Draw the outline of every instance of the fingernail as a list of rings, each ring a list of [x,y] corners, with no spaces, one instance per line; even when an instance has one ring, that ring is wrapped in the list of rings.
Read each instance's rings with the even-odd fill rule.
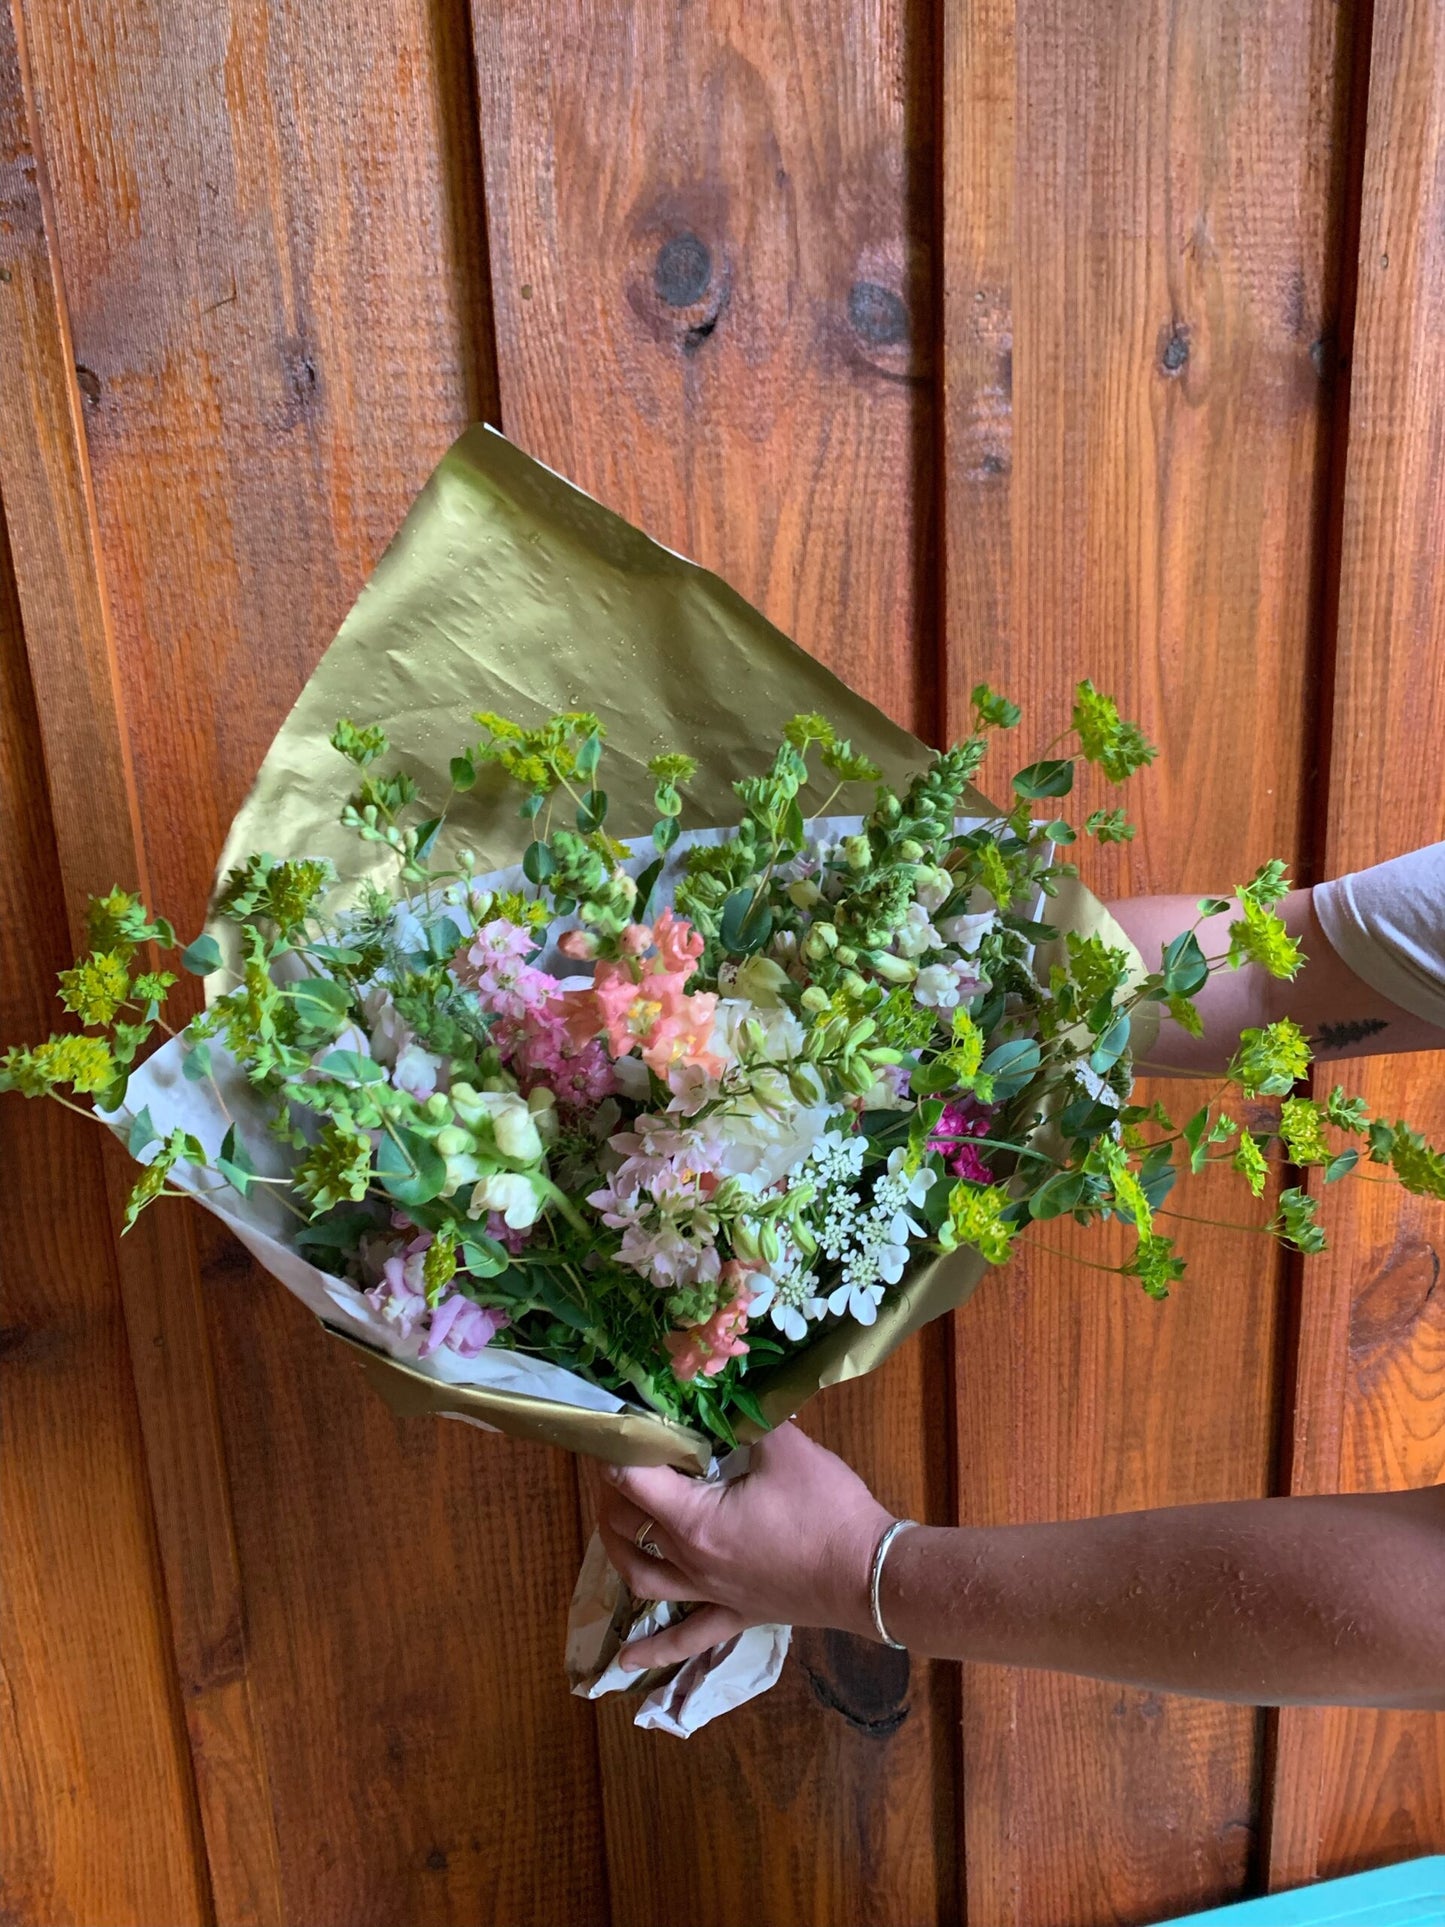
[[[621,1480],[622,1468],[614,1464],[604,1465],[602,1476],[609,1483],[616,1484]]]
[[[640,1670],[643,1662],[635,1655],[629,1652],[624,1648],[619,1655],[619,1664],[623,1670],[628,1672]]]

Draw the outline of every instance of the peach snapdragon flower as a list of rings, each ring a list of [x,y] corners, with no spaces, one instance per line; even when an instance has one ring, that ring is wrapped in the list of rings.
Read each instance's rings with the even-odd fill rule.
[[[670,1070],[696,1066],[716,1076],[723,1064],[709,1048],[717,1005],[715,992],[686,993],[685,987],[705,946],[702,938],[687,921],[667,908],[652,925],[632,924],[622,933],[622,957],[596,961],[592,988],[563,995],[570,1035],[577,1048],[600,1036],[614,1060],[637,1050],[650,1069],[664,1078]]]

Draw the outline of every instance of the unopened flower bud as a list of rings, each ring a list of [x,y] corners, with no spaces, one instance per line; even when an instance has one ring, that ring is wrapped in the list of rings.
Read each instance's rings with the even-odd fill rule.
[[[444,1159],[459,1156],[473,1149],[474,1141],[470,1132],[456,1125],[444,1126],[436,1135],[435,1148]]]
[[[451,1115],[452,1107],[449,1099],[444,1093],[434,1092],[426,1100],[423,1106],[424,1115],[431,1120],[439,1123],[443,1122]]]
[[[841,850],[846,866],[855,873],[865,870],[872,861],[872,851],[868,837],[860,833],[846,838],[842,841]]]
[[[821,892],[816,882],[811,878],[804,878],[789,885],[787,893],[794,906],[805,911],[814,907],[820,899]]]
[[[738,1220],[732,1227],[731,1240],[734,1253],[741,1259],[755,1263],[761,1255],[761,1246],[756,1225],[746,1220]]]
[[[840,1070],[841,1080],[845,1088],[857,1095],[864,1096],[871,1092],[876,1080],[870,1066],[860,1059],[854,1058],[843,1063]]]
[[[917,974],[917,964],[910,960],[897,957],[889,952],[880,952],[872,958],[871,965],[876,974],[889,983],[904,984],[911,982]]]
[[[898,848],[898,855],[904,861],[910,863],[917,863],[921,862],[925,854],[924,846],[915,839],[907,838],[902,841]]]
[[[814,1013],[827,1009],[829,1005],[827,994],[818,985],[809,985],[803,992],[800,999],[800,1004],[803,1009]]]
[[[823,1094],[815,1072],[803,1065],[795,1065],[789,1075],[788,1082],[791,1094],[800,1105],[810,1107],[820,1102]]]
[[[782,1252],[781,1240],[775,1226],[769,1222],[761,1228],[758,1240],[759,1250],[764,1261],[771,1266],[777,1264],[781,1258]]]
[[[850,945],[839,944],[836,949],[835,956],[838,963],[846,968],[850,968],[858,962],[858,952]]]

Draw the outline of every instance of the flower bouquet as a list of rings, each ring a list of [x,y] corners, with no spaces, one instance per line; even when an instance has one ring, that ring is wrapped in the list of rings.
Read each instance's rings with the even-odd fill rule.
[[[973,785],[1020,711],[985,685],[974,690],[972,733],[942,753],[910,744],[701,572],[655,548],[500,441],[475,433],[445,463],[359,607],[286,726],[227,844],[208,928],[178,959],[207,982],[208,1006],[177,1030],[167,1023],[173,930],[120,890],[90,906],[90,951],[60,977],[61,1001],[82,1026],[0,1059],[0,1088],[92,1101],[143,1164],[126,1220],[171,1194],[197,1197],[361,1356],[392,1400],[631,1463],[669,1461],[709,1475],[822,1386],[871,1368],[919,1324],[958,1303],[1032,1225],[1062,1216],[1131,1228],[1121,1277],[1163,1298],[1185,1267],[1155,1216],[1180,1174],[1226,1158],[1258,1198],[1275,1138],[1292,1161],[1343,1176],[1362,1148],[1325,1141],[1333,1127],[1411,1181],[1429,1150],[1338,1093],[1324,1106],[1289,1094],[1310,1060],[1306,1038],[1288,1021],[1243,1034],[1228,1080],[1240,1097],[1282,1096],[1278,1126],[1241,1128],[1216,1100],[1179,1125],[1160,1104],[1133,1102],[1133,1065],[1163,1015],[1188,1028],[1209,973],[1250,961],[1288,977],[1302,961],[1271,906],[1288,886],[1276,861],[1241,886],[1227,955],[1210,959],[1185,929],[1148,969],[1076,877],[1077,830],[1055,810],[1084,758],[1121,784],[1156,753],[1088,681],[1073,693],[1069,749],[1013,770],[994,809]],[[539,705],[518,657],[459,627],[432,534],[454,540],[459,469],[484,583],[516,582],[518,528],[546,528],[574,572],[582,555],[603,601],[625,581],[651,602],[583,645],[549,631],[561,679],[595,692],[594,707]],[[776,1677],[787,1629],[757,1628],[650,1689],[643,1721],[683,1733]],[[765,684],[762,714],[686,705],[659,637],[701,589],[706,650],[724,628]],[[623,1684],[610,1659],[627,1627],[673,1611],[625,1598],[594,1543],[574,1607],[571,1661],[581,1691]],[[1313,1196],[1286,1188],[1267,1228],[1302,1250],[1322,1245]],[[1086,839],[1133,835],[1120,809],[1089,816]],[[618,653],[655,639],[618,682],[608,675],[607,635]],[[523,600],[545,627],[556,604],[544,575]],[[462,684],[511,704],[452,706]],[[793,711],[767,702],[806,691],[825,700]]]

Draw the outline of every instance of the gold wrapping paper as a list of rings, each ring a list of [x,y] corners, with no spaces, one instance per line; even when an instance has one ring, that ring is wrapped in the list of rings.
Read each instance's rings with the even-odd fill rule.
[[[793,643],[716,576],[662,547],[485,426],[470,428],[444,456],[283,724],[224,842],[216,882],[251,852],[330,857],[349,884],[388,877],[395,861],[338,824],[353,772],[327,741],[338,717],[386,727],[396,763],[413,777],[425,801],[450,794],[449,759],[473,737],[472,712],[494,709],[529,725],[562,708],[594,710],[605,724],[609,824],[619,834],[644,834],[653,814],[648,758],[667,748],[688,752],[700,766],[686,793],[689,825],[729,825],[737,819],[733,779],[751,773],[789,716],[819,710],[901,789],[930,752]],[[607,1414],[516,1394],[448,1385],[334,1331],[360,1355],[367,1378],[399,1413],[450,1414],[610,1461],[704,1469],[711,1448],[701,1435],[640,1408]],[[884,1302],[874,1326],[840,1325],[752,1384],[771,1423],[789,1417],[820,1389],[868,1373],[926,1322],[965,1303],[989,1267],[976,1253],[962,1251],[921,1262]],[[516,862],[528,837],[511,792],[488,772],[453,805],[438,853],[471,848],[483,870]],[[1102,905],[1082,886],[1070,886],[1048,910],[1051,922],[1131,947]],[[213,920],[208,928],[233,963],[233,927]],[[1139,1011],[1139,1044],[1152,1038],[1152,1019]]]

